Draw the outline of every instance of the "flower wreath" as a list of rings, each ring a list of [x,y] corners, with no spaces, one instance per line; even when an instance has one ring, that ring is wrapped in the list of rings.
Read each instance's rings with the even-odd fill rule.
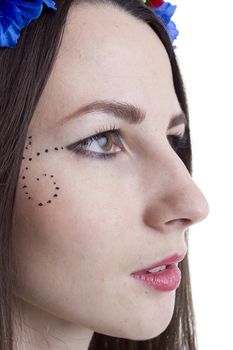
[[[37,0],[30,2],[23,0],[0,0],[0,47],[16,47],[22,29],[26,27],[31,21],[37,18],[41,15],[43,8],[44,3],[49,9],[57,10],[55,1],[51,0]],[[150,7],[155,14],[160,18],[166,29],[172,42],[176,39],[179,33],[174,22],[170,20],[176,10],[176,6],[172,5],[168,2],[161,0],[141,0],[146,6]]]

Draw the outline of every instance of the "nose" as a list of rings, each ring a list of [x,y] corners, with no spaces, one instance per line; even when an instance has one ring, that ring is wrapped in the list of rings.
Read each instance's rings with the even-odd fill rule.
[[[183,162],[178,156],[178,155],[174,153],[165,159],[164,156],[158,164],[158,157],[155,164],[150,158],[150,163],[147,168],[143,183],[149,186],[145,189],[147,194],[147,207],[144,213],[144,219],[149,226],[151,226],[160,232],[175,231],[176,230],[182,231],[195,224],[205,219],[209,213],[209,205],[204,195],[194,181],[190,173]]]

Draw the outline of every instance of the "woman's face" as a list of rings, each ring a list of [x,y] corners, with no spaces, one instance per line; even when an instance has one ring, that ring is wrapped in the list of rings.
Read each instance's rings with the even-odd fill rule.
[[[61,46],[50,77],[38,104],[28,131],[17,191],[14,235],[19,258],[18,265],[19,273],[17,294],[23,310],[33,328],[41,331],[46,328],[47,336],[56,334],[67,343],[75,342],[75,337],[89,340],[94,331],[108,335],[136,340],[143,340],[155,337],[165,330],[172,318],[176,291],[166,292],[155,291],[129,275],[175,253],[186,253],[185,231],[188,227],[204,219],[208,214],[208,204],[202,193],[192,179],[186,167],[169,143],[167,136],[183,134],[185,127],[183,123],[168,129],[172,118],[182,112],[174,88],[170,64],[165,48],[149,26],[112,6],[81,4],[70,9]],[[129,122],[133,115],[133,111],[124,114],[121,109],[118,113],[124,118],[118,118],[106,110],[78,113],[73,112],[97,100],[134,105],[145,111],[145,119],[139,123]],[[100,130],[110,130],[115,125],[120,131],[120,140],[110,135],[85,143],[85,150],[91,152],[91,157],[84,153],[76,153],[67,147],[78,141],[96,134]],[[104,159],[93,156],[110,153],[116,156]]]

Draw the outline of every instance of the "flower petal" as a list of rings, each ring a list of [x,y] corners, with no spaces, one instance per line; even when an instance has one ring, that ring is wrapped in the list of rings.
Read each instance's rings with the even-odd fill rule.
[[[7,28],[7,30],[3,32],[2,30],[2,26],[0,26],[0,40],[1,46],[14,47],[16,47],[17,42],[19,37],[20,37],[21,28],[16,21],[11,21]]]
[[[177,7],[176,5],[171,5],[170,3],[166,2],[164,2],[160,7],[156,8],[155,7],[152,9],[155,14],[161,19],[165,26],[168,33],[170,37],[171,41],[174,41],[177,37],[179,33],[174,22],[172,21],[171,20],[171,16],[172,17]]]
[[[154,11],[163,21],[166,25],[168,24],[175,11],[177,6],[176,5],[172,5],[169,3],[164,3],[163,5],[158,8],[157,7]]]
[[[10,1],[8,2],[4,2],[0,4],[0,40],[1,46],[5,46],[14,47],[20,35],[20,32],[23,26],[23,21],[20,10],[11,2]]]
[[[172,21],[170,21],[167,26],[167,29],[170,36],[173,42],[176,39],[179,34],[179,32],[176,27],[176,24]]]
[[[46,5],[46,6],[55,10],[57,10],[56,4],[55,1],[51,0],[43,0],[43,1]]]
[[[20,0],[14,0],[14,3],[20,11],[24,22],[23,25],[25,27],[34,19],[39,17],[41,14],[43,6],[42,4],[42,0],[35,0],[35,2],[28,2]]]
[[[43,8],[43,2],[48,7],[56,10],[56,3],[52,0],[35,0],[34,2],[30,2],[21,0],[10,0],[2,1],[0,0],[0,46],[15,47],[18,39],[20,35],[20,31],[29,24],[32,20],[37,18],[41,15]]]

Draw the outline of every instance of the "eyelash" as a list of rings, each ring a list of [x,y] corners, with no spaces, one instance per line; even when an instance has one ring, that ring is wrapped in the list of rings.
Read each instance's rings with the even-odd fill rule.
[[[70,145],[66,148],[85,157],[107,160],[117,156],[117,154],[122,152],[110,153],[106,154],[98,152],[88,151],[84,150],[85,146],[85,143],[89,143],[89,141],[98,140],[99,137],[108,134],[114,134],[113,140],[117,139],[121,147],[124,148],[124,146],[120,140],[120,130],[116,124],[111,125],[113,126],[105,126],[97,130],[96,130],[95,134],[89,137],[82,140],[78,141]],[[188,136],[186,130],[184,135],[168,135],[168,140],[172,141],[171,143],[172,147],[177,154],[179,154],[178,150],[179,151],[188,147],[187,142]]]

